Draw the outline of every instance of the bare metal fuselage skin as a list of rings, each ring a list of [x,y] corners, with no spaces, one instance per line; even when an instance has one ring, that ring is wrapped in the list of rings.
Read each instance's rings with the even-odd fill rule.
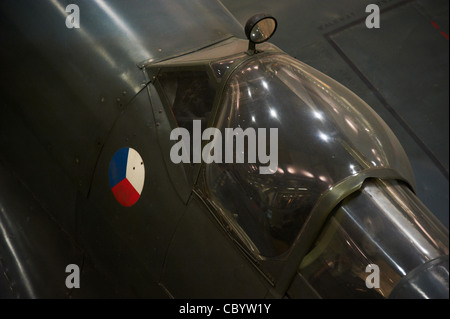
[[[80,1],[80,28],[68,29],[65,23],[69,1],[50,0],[46,1],[1,1],[0,6],[0,37],[2,98],[0,112],[0,271],[0,297],[38,298],[49,297],[259,298],[309,298],[448,297],[448,232],[414,195],[414,179],[403,149],[384,122],[360,99],[328,77],[288,56],[273,45],[261,44],[257,54],[247,54],[247,41],[240,40],[242,28],[218,1]],[[265,124],[289,129],[281,137],[283,151],[278,171],[269,179],[262,179],[239,166],[173,164],[169,156],[174,141],[168,139],[176,124],[164,76],[203,74],[214,93],[206,125],[211,127],[244,126],[243,117],[261,114],[262,106],[254,109],[263,79],[275,90],[264,101],[275,98],[270,106],[277,114],[277,124],[268,118]],[[121,206],[111,191],[111,159],[123,148],[136,149],[145,165],[144,185],[138,201],[130,207]],[[386,275],[376,289],[366,287],[366,267],[375,263]],[[81,267],[81,288],[66,288],[66,267],[70,263]],[[246,213],[260,213],[256,219],[245,220]],[[256,96],[243,99],[244,90]],[[416,294],[416,286],[422,287],[422,297]],[[307,118],[308,114],[316,117],[317,123]]]

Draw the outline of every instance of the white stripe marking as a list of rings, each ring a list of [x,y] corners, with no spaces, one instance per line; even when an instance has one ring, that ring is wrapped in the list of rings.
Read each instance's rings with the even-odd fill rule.
[[[134,149],[130,148],[129,151],[126,172],[126,177],[131,184],[140,195],[142,191],[144,183],[145,177],[145,169],[143,161],[140,155]]]

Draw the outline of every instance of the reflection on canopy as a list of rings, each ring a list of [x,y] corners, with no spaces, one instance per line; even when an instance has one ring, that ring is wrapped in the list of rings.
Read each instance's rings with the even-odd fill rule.
[[[322,75],[313,76],[308,67],[294,59],[285,55],[257,56],[243,64],[231,75],[221,106],[217,126],[222,132],[227,128],[278,128],[279,140],[278,168],[273,175],[260,175],[258,169],[261,164],[221,164],[213,163],[206,165],[206,182],[214,205],[237,223],[243,237],[253,244],[252,249],[267,257],[277,256],[289,250],[313,208],[321,196],[343,180],[366,170],[385,168],[395,169],[405,180],[414,181],[408,160],[398,141],[383,121],[362,101],[347,89],[345,96],[337,94],[335,90],[343,90],[341,86]]]

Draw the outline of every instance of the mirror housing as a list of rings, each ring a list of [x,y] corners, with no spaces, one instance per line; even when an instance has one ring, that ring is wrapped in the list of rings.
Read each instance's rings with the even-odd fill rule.
[[[277,28],[277,20],[273,16],[263,13],[259,13],[249,18],[245,26],[245,34],[249,41],[248,53],[253,54],[257,53],[256,49],[256,45],[264,42],[268,40],[272,37],[275,32]]]

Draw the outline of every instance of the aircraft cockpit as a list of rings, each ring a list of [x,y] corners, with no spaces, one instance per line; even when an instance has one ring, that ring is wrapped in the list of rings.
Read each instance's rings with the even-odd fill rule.
[[[276,260],[293,265],[321,295],[331,297],[330,292],[343,289],[327,289],[328,277],[349,283],[345,290],[349,297],[387,296],[404,275],[426,260],[431,260],[447,254],[445,230],[434,227],[431,213],[413,199],[415,181],[409,161],[401,145],[391,130],[367,104],[345,87],[311,67],[291,57],[272,44],[262,43],[257,46],[250,38],[259,39],[256,33],[266,35],[261,38],[271,38],[268,29],[277,27],[275,22],[255,30],[247,30],[250,42],[233,38],[212,47],[179,57],[150,64],[146,70],[155,88],[151,93],[153,105],[162,105],[155,118],[165,115],[172,129],[185,128],[190,136],[195,136],[195,120],[199,123],[202,131],[209,128],[217,129],[221,137],[227,136],[227,130],[235,129],[234,154],[220,158],[215,152],[227,153],[226,140],[216,145],[212,153],[211,140],[202,139],[202,150],[210,142],[206,161],[195,162],[194,140],[189,145],[189,163],[184,162],[181,169],[168,158],[166,162],[172,171],[178,169],[180,173],[173,177],[186,201],[193,192],[203,200],[215,217],[248,255],[264,268],[267,261]],[[368,289],[363,279],[366,265],[377,264],[387,275],[378,289]],[[437,275],[448,259],[425,271]],[[267,165],[267,158],[275,149],[277,153],[275,165]],[[412,214],[411,206],[420,207],[419,217]],[[358,203],[364,199],[371,209],[363,209]],[[268,137],[274,128],[277,133],[276,140]],[[399,244],[388,248],[393,240]],[[264,137],[256,136],[265,129]],[[165,134],[161,142],[168,142]],[[262,150],[260,142],[266,144]]]

